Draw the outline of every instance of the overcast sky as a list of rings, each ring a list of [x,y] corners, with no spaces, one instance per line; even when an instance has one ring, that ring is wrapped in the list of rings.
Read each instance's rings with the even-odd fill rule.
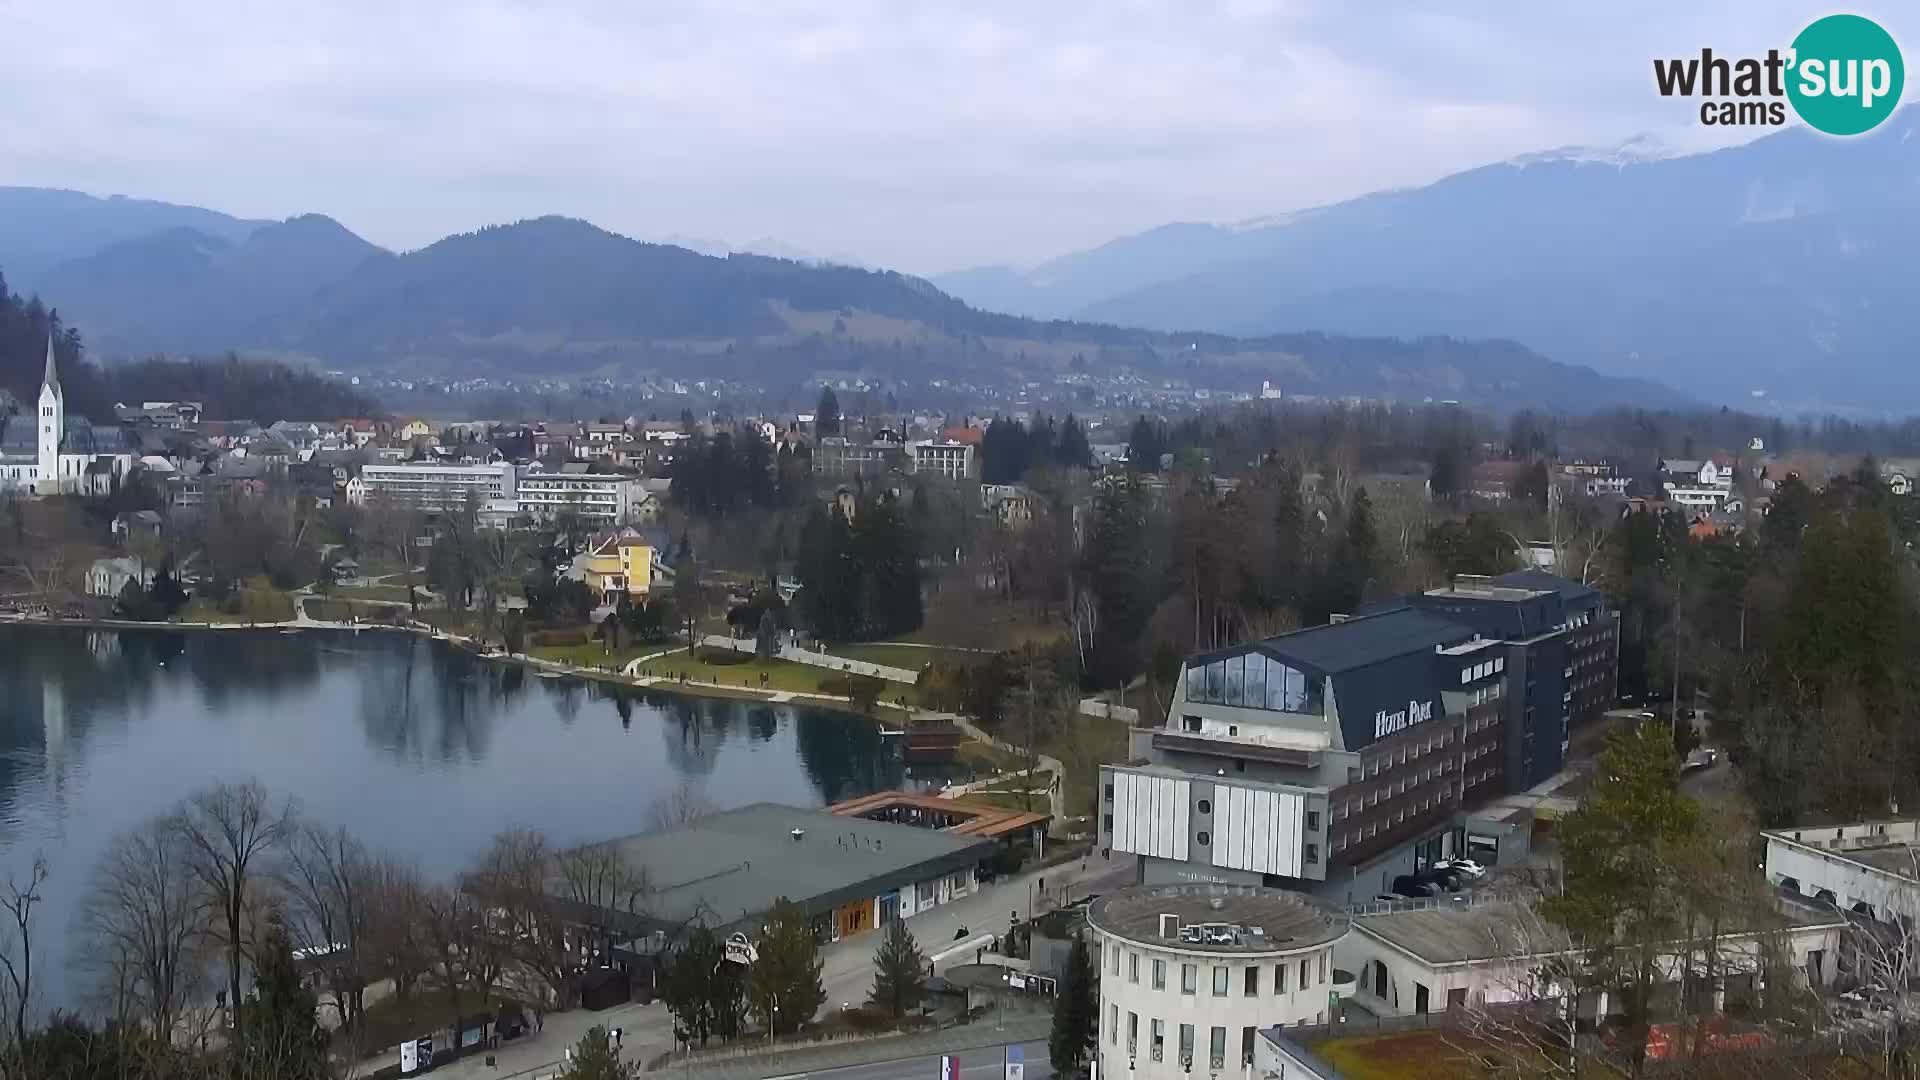
[[[478,226],[554,212],[641,237],[687,236],[743,245],[769,236],[800,250],[923,272],[1044,258],[1171,220],[1243,220],[1425,180],[1488,161],[1565,144],[1611,145],[1648,132],[1677,147],[1704,144],[1693,107],[1652,92],[1652,56],[1764,51],[1834,7],[1780,0],[1615,0],[1611,3],[1403,0],[937,0],[362,0],[133,3],[126,0],[0,0],[0,94],[8,119],[0,141],[0,182],[148,196],[260,217],[325,212],[379,244],[405,249]],[[1877,18],[1913,51],[1901,6],[1880,2],[1847,8]]]

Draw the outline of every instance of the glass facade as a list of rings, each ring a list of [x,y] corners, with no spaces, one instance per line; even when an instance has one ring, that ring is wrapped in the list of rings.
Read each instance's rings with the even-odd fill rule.
[[[1187,669],[1187,699],[1196,702],[1297,713],[1318,714],[1322,712],[1322,692],[1319,680],[1257,651],[1217,660]]]

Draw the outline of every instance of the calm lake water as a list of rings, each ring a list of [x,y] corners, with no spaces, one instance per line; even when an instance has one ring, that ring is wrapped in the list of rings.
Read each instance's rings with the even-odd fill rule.
[[[37,1006],[74,1005],[85,988],[63,970],[74,945],[72,922],[96,863],[112,838],[211,781],[256,779],[277,796],[292,796],[307,819],[349,827],[372,847],[414,857],[431,874],[451,877],[503,827],[536,826],[562,845],[646,830],[652,804],[684,782],[722,808],[763,800],[816,806],[901,783],[899,758],[869,721],[829,710],[624,691],[582,680],[545,678],[410,637],[318,631],[115,632],[0,626],[0,872],[23,876],[39,853],[51,871],[35,935]]]

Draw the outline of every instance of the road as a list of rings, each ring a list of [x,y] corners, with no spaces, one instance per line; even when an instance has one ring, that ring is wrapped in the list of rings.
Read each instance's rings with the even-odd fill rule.
[[[770,1080],[942,1080],[941,1056],[933,1055],[801,1073],[789,1073]],[[1004,1080],[1007,1046],[958,1051],[954,1056],[961,1062],[959,1076],[949,1080]],[[1046,1041],[1017,1044],[1024,1057],[1023,1070],[1024,1080],[1048,1080],[1052,1074]]]

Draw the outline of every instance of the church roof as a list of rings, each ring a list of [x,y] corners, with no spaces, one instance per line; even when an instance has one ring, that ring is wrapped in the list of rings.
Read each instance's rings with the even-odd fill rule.
[[[56,393],[60,394],[60,386],[58,378],[53,334],[50,332],[48,337],[43,380],[43,386],[51,387]]]

